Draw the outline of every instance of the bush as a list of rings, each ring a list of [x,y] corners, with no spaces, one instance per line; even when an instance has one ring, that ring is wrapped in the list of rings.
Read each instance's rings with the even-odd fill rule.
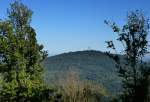
[[[100,102],[101,98],[106,95],[106,93],[105,89],[101,86],[97,84],[90,81],[84,81],[80,80],[78,73],[75,71],[71,70],[67,72],[62,76],[60,75],[58,79],[55,83],[56,84],[54,84],[57,89],[57,96],[55,100],[61,100],[61,102]],[[58,94],[59,92],[59,96]]]

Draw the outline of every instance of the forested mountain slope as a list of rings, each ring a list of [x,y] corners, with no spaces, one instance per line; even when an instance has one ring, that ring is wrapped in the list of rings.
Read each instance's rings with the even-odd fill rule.
[[[113,60],[112,60],[104,53],[99,51],[95,51],[91,50],[92,51],[83,51],[71,52],[49,57],[43,62],[45,69],[45,76],[46,82],[50,83],[55,80],[57,80],[57,76],[71,69],[72,70],[74,70],[78,72],[81,79],[86,80],[91,80],[98,83],[102,84],[108,91],[108,92],[113,93],[119,92],[120,88],[120,80],[117,75],[115,66]]]

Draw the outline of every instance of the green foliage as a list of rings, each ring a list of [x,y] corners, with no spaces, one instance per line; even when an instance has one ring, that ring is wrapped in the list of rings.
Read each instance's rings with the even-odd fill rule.
[[[107,89],[108,93],[116,95],[117,94],[122,90],[121,85],[121,79],[117,76],[117,72],[115,70],[115,62],[104,53],[99,51],[90,50],[92,51],[83,51],[71,52],[49,57],[43,61],[44,69],[45,82],[48,84],[53,83],[57,80],[58,80],[58,75],[65,75],[66,72],[71,68],[74,70],[78,71],[79,75],[79,76],[81,79],[82,80],[88,80],[101,84]]]
[[[102,86],[91,81],[84,81],[80,80],[80,77],[78,76],[78,72],[71,69],[67,72],[65,72],[65,75],[61,76],[63,75],[58,75],[58,80],[54,81],[56,82],[51,85],[53,85],[57,88],[59,94],[57,94],[56,98],[57,100],[61,100],[61,102],[101,102],[102,97],[106,95],[107,95],[105,90]],[[49,84],[50,86],[51,84],[51,83]]]
[[[36,101],[41,102],[42,100],[42,95],[44,90],[47,90],[45,86],[43,85],[42,76],[42,71],[43,71],[41,63],[43,61],[47,54],[46,52],[42,50],[43,46],[38,44],[36,38],[36,34],[34,30],[30,25],[31,18],[32,14],[32,11],[26,7],[26,6],[21,3],[17,1],[16,1],[10,5],[10,9],[8,9],[8,19],[4,21],[0,20],[0,72],[2,76],[2,87],[0,93],[0,98],[2,102],[10,101],[11,102],[24,102],[28,101],[28,102],[36,100]]]
[[[126,23],[121,30],[115,23],[111,24],[110,22],[105,21],[106,24],[110,25],[114,32],[115,32],[119,35],[118,36],[117,40],[123,44],[124,49],[125,63],[121,63],[120,58],[116,55],[110,54],[108,53],[109,56],[114,59],[116,63],[116,67],[118,68],[118,73],[121,78],[122,76],[122,84],[124,89],[121,98],[123,102],[149,102],[148,98],[149,93],[150,79],[149,80],[150,74],[150,67],[145,63],[147,62],[143,62],[143,58],[146,53],[147,53],[147,49],[148,43],[147,38],[149,27],[149,22],[146,18],[142,12],[137,10],[138,11],[133,11],[128,13],[127,18],[127,23]],[[115,50],[115,52],[117,52],[115,47],[112,41],[107,41],[109,42],[105,42],[108,44],[108,48],[111,48]]]

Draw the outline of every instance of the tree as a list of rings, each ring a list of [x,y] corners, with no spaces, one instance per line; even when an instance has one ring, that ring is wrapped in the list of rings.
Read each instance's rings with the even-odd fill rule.
[[[62,101],[60,102],[101,102],[102,98],[102,97],[107,96],[107,93],[105,89],[102,85],[98,85],[98,84],[88,80],[84,81],[79,78],[79,73],[71,68],[72,69],[70,69],[66,72],[64,72],[61,76],[60,74],[56,77],[58,77],[57,79],[59,80],[55,81],[56,86],[55,84],[55,86],[62,94],[59,95],[59,98],[56,98]]]
[[[37,42],[36,37],[36,33],[35,31],[31,26],[30,24],[32,13],[33,12],[24,5],[18,1],[16,1],[10,5],[10,9],[8,9],[8,17],[9,18],[4,21],[0,20],[0,71],[2,78],[2,87],[0,91],[0,95],[1,101],[25,102],[28,101],[41,101],[44,93],[47,90],[43,83],[42,73],[43,69],[41,63],[46,57],[47,56],[47,52],[43,50],[43,45],[39,45]]]
[[[147,37],[149,29],[149,22],[148,20],[141,11],[137,10],[136,11],[132,11],[127,14],[127,22],[123,27],[121,30],[115,23],[108,22],[110,21],[105,21],[105,23],[109,25],[113,30],[114,32],[118,34],[118,38],[117,39],[123,46],[123,57],[124,59],[122,61],[118,54],[112,54],[108,53],[109,56],[114,59],[116,63],[116,67],[118,68],[118,73],[119,75],[122,79],[123,90],[123,94],[121,96],[122,101],[125,102],[148,102],[149,93],[150,77],[150,66],[143,61],[143,58],[148,51],[147,50],[148,44]],[[116,48],[113,42],[111,41],[107,41],[106,43],[108,44],[108,48],[111,48],[117,52]]]

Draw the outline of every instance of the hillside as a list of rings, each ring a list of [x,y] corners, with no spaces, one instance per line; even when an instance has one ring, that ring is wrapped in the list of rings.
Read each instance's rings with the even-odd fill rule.
[[[91,50],[93,51],[83,51],[71,52],[49,57],[43,62],[45,69],[45,76],[46,82],[50,82],[49,83],[53,80],[57,80],[57,78],[56,76],[71,69],[76,70],[79,74],[81,79],[84,80],[91,80],[98,83],[102,84],[107,90],[109,92],[112,94],[119,92],[120,88],[120,81],[117,75],[114,63],[105,53],[99,51],[95,51]]]

